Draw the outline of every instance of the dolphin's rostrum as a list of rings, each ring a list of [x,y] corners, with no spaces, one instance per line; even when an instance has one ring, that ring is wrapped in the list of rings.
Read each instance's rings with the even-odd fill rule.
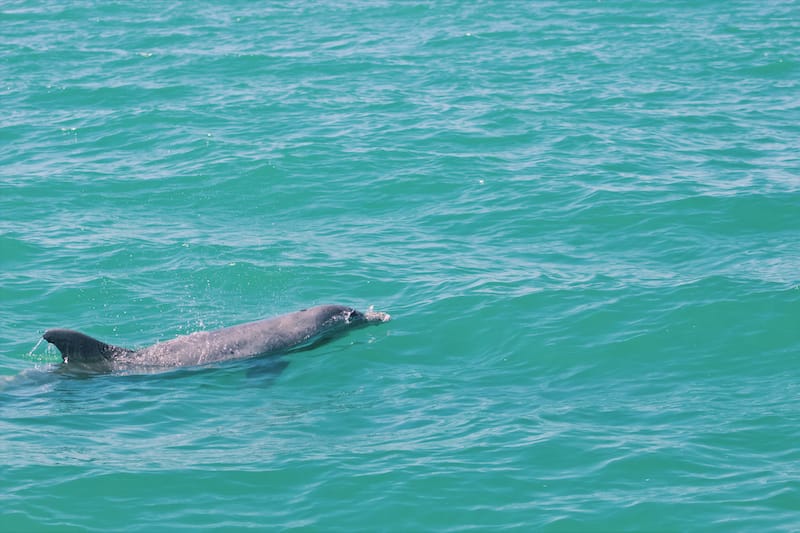
[[[364,313],[343,305],[323,305],[271,318],[211,331],[202,331],[179,337],[138,350],[134,350],[106,344],[80,332],[64,329],[49,329],[42,337],[60,350],[64,363],[71,367],[106,372],[121,370],[129,371],[201,365],[215,362],[284,353],[304,348],[332,338],[354,328],[389,321],[390,315],[370,310]]]

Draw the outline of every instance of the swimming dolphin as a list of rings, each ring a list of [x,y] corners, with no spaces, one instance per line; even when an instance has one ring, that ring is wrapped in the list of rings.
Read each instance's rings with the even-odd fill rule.
[[[69,367],[100,372],[150,370],[201,365],[222,361],[285,353],[309,347],[338,336],[350,329],[388,321],[391,315],[370,309],[364,313],[343,305],[323,305],[275,317],[211,331],[202,331],[179,337],[138,350],[133,350],[104,343],[80,332],[64,329],[48,329],[42,337],[61,351],[63,362]]]

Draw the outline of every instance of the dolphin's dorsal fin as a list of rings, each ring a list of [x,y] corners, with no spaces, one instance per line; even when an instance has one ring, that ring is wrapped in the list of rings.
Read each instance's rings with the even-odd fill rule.
[[[66,329],[50,329],[45,332],[43,337],[46,341],[55,345],[61,353],[64,362],[93,363],[111,360],[116,356],[131,352],[126,349],[104,343],[80,332]]]

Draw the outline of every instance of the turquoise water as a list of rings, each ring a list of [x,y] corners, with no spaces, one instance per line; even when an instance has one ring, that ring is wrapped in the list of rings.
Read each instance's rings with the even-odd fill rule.
[[[86,2],[13,1],[0,4],[0,441],[0,530],[150,531],[212,527],[322,530],[798,531],[800,513],[800,4],[791,1],[675,2],[287,2]],[[57,372],[59,354],[37,341],[47,327],[70,327],[122,346],[143,346],[181,334],[260,319],[325,302],[389,311],[393,321],[289,357],[285,370],[254,360],[151,375],[106,375],[80,379]]]

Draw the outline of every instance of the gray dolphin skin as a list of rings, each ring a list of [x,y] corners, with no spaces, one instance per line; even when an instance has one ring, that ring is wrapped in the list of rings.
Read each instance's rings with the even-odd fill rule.
[[[138,350],[133,350],[107,344],[82,333],[66,329],[50,329],[44,333],[43,338],[57,347],[61,353],[64,363],[69,367],[98,372],[129,371],[150,371],[170,368],[202,365],[223,361],[281,354],[306,348],[336,337],[351,329],[389,321],[390,315],[370,309],[364,313],[343,305],[323,305],[275,317],[211,331],[202,331],[179,337]]]

